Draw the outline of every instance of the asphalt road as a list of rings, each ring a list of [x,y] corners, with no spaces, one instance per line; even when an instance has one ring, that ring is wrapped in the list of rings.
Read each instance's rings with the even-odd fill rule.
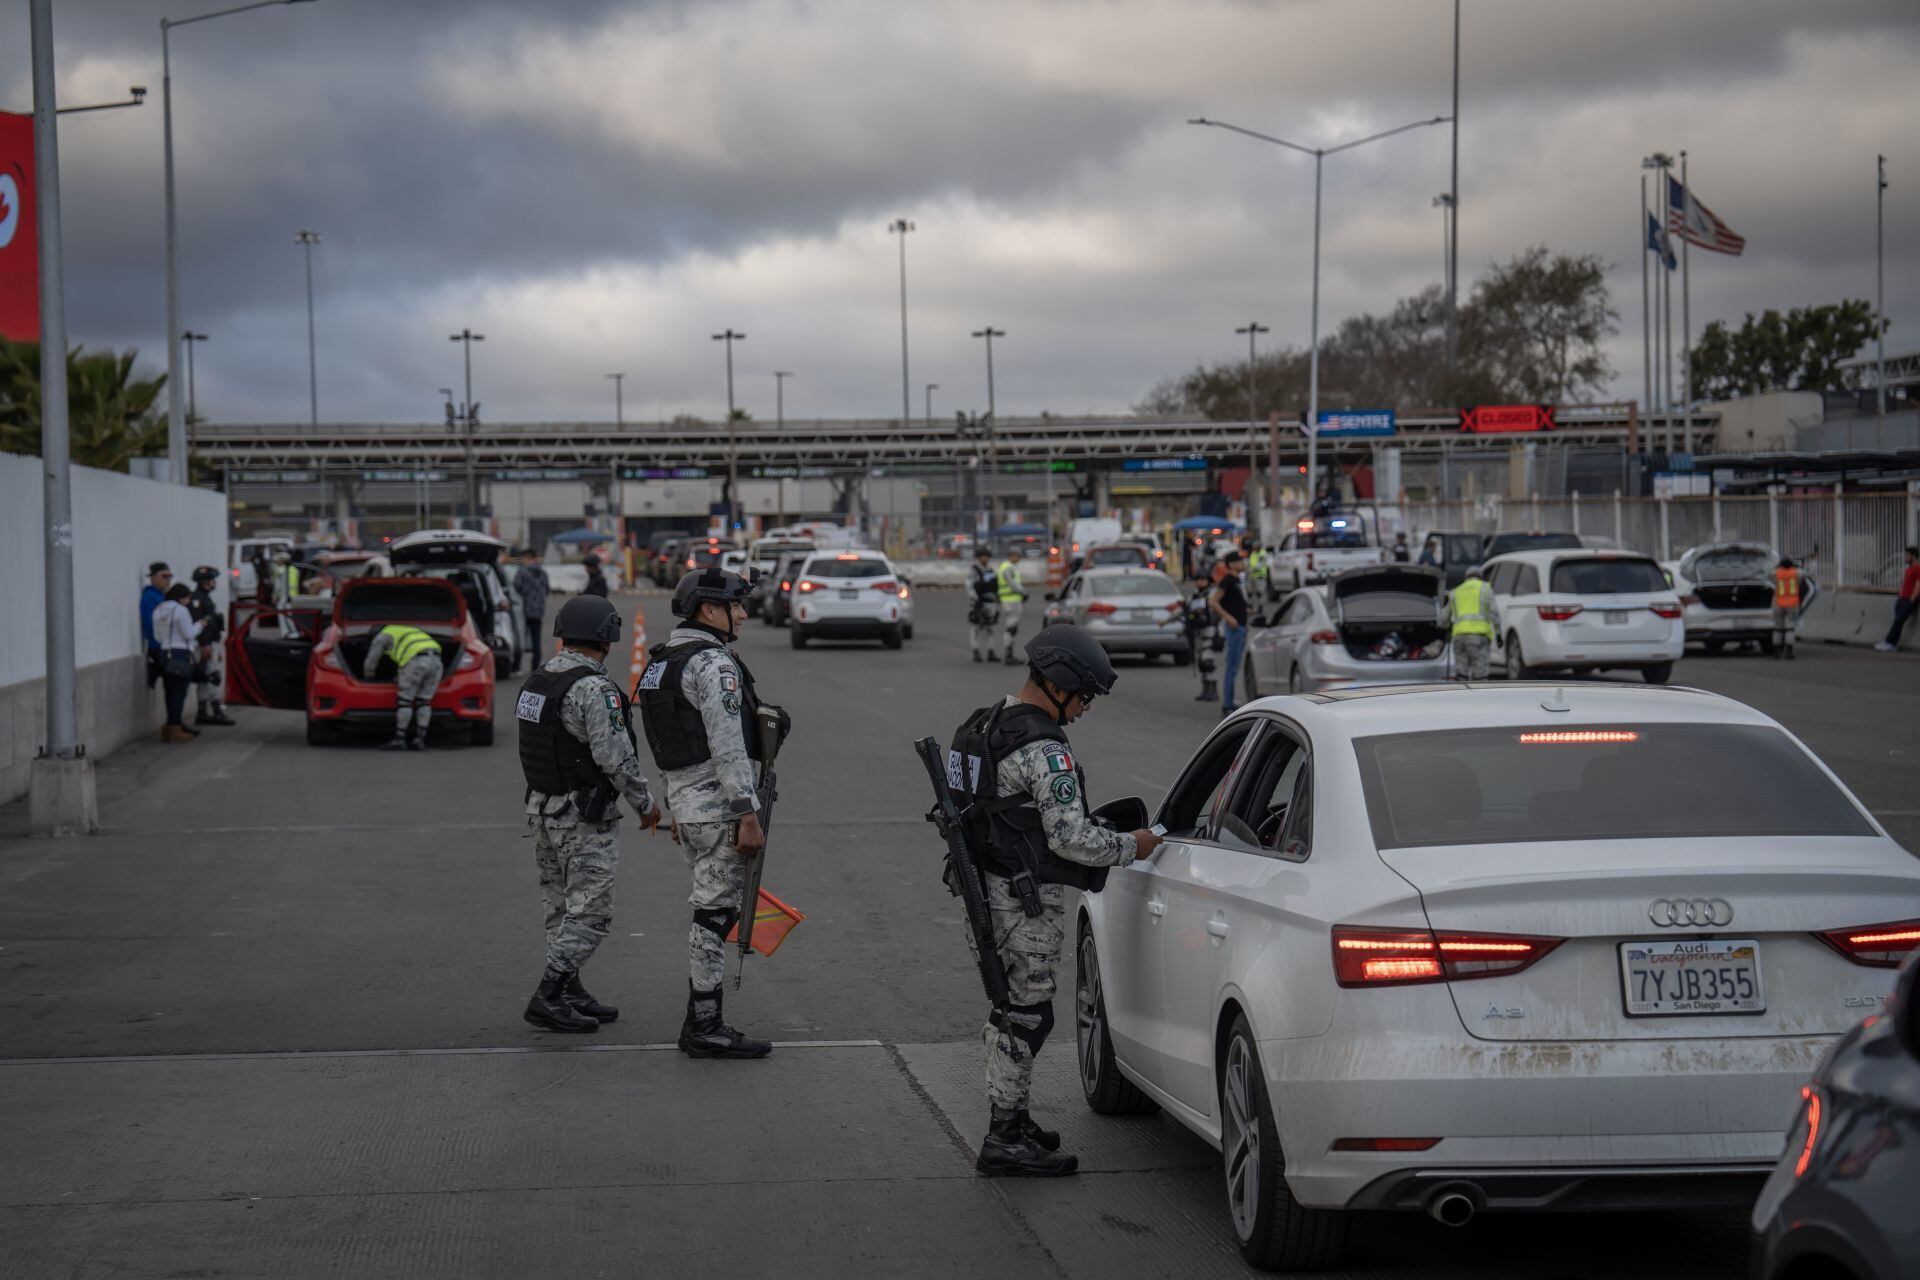
[[[510,725],[503,712],[497,746],[389,756],[366,744],[308,749],[296,715],[252,710],[189,747],[130,746],[100,766],[103,832],[86,840],[26,841],[23,805],[0,809],[0,1267],[0,1275],[692,1275],[723,1265],[738,1275],[1238,1275],[1212,1151],[1169,1120],[1102,1121],[1079,1103],[1068,1028],[1042,1058],[1036,1109],[1061,1122],[1087,1173],[1049,1185],[985,1183],[970,1168],[984,1116],[979,1077],[980,995],[939,870],[913,738],[948,735],[964,713],[1012,685],[1013,672],[968,661],[958,596],[928,591],[907,648],[819,645],[793,652],[784,634],[750,622],[741,650],[767,696],[794,712],[766,884],[809,916],[777,956],[753,962],[729,1018],[784,1045],[762,1064],[691,1063],[667,1048],[683,1011],[686,870],[667,838],[628,832],[613,932],[588,974],[623,1017],[592,1040],[541,1038],[518,1015],[542,964],[538,898]],[[1811,646],[1792,664],[1754,657],[1687,658],[1675,678],[1756,704],[1802,736],[1909,847],[1920,848],[1920,661]],[[1740,1276],[1745,1234],[1738,1214],[1483,1220],[1457,1232],[1404,1216],[1369,1220],[1343,1274],[1358,1276]],[[1096,800],[1132,793],[1154,801],[1215,718],[1188,669],[1128,662],[1118,687],[1073,734]],[[636,598],[662,636],[664,596]]]

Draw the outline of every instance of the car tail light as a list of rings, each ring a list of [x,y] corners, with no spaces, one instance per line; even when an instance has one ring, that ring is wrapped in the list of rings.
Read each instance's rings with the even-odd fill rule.
[[[1804,1122],[1806,1130],[1801,1149],[1794,1168],[1794,1176],[1798,1178],[1804,1175],[1818,1144],[1822,1112],[1822,1102],[1820,1092],[1816,1088],[1803,1086],[1802,1093],[1805,1104]]]
[[[1682,617],[1682,605],[1678,602],[1673,603],[1661,602],[1651,606],[1652,612],[1661,618],[1670,619],[1676,619]]]
[[[1310,571],[1314,568],[1314,559],[1313,555],[1310,551],[1306,557],[1305,565],[1306,569]]]
[[[904,584],[899,587],[897,594],[898,598],[904,600],[909,598],[910,594],[910,589]]]
[[[686,566],[690,569],[698,567],[696,557],[689,557],[686,562]]]
[[[779,588],[782,592],[791,590],[792,584],[790,580],[782,580],[779,585]]]
[[[1920,918],[1905,921],[1824,932],[1815,934],[1825,943],[1854,963],[1870,967],[1895,968],[1909,955],[1920,948]]]
[[[456,671],[468,670],[476,668],[491,657],[490,651],[468,648],[463,650],[460,658],[455,667]]]
[[[1584,606],[1577,604],[1536,605],[1539,617],[1544,621],[1560,622],[1569,620],[1583,611]]]
[[[1417,1138],[1407,1137],[1370,1138],[1344,1137],[1333,1140],[1330,1151],[1397,1152],[1416,1152],[1430,1150],[1442,1140],[1437,1137]]]
[[[1529,967],[1560,944],[1563,939],[1515,935],[1335,926],[1331,934],[1336,981],[1342,988],[1449,981],[1515,974]]]
[[[802,579],[798,585],[798,590],[803,593],[809,593],[823,588],[825,584],[811,579]]]
[[[344,669],[334,648],[328,647],[314,651],[314,661],[321,667],[335,671],[343,671]]]
[[[1340,643],[1340,638],[1337,632],[1332,630],[1323,630],[1312,633],[1309,638],[1310,643],[1318,645],[1334,645]]]
[[[893,592],[898,590],[898,584],[893,580],[883,579],[871,584],[871,589],[887,592]]]
[[[1091,615],[1101,616],[1114,614],[1117,610],[1113,604],[1102,601],[1094,601],[1087,606],[1087,612]]]

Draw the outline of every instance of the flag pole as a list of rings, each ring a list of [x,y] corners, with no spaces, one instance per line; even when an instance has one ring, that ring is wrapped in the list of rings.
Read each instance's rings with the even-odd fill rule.
[[[1667,267],[1663,256],[1661,278],[1662,287],[1661,322],[1661,398],[1663,411],[1664,439],[1663,447],[1669,455],[1673,450],[1674,438],[1671,418],[1673,403],[1671,322],[1671,268]],[[1662,186],[1667,189],[1669,210],[1670,206],[1671,178],[1662,170]],[[1671,239],[1670,233],[1663,233],[1664,242],[1670,247]]]
[[[1682,148],[1680,155],[1682,172],[1681,181],[1683,198],[1682,265],[1683,286],[1682,407],[1684,414],[1684,447],[1689,456],[1693,451],[1691,334],[1690,319],[1690,260],[1689,249],[1691,237],[1690,213],[1694,205],[1688,174],[1688,152]]]
[[[1640,187],[1640,216],[1637,231],[1641,246],[1642,273],[1644,405],[1650,412],[1652,405],[1652,346],[1650,325],[1649,276],[1648,260],[1650,220],[1651,216],[1647,208],[1647,178],[1643,169]]]

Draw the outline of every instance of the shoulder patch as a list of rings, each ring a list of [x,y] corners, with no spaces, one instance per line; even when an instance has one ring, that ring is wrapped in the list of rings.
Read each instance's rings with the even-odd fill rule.
[[[1077,785],[1072,774],[1061,774],[1053,779],[1051,786],[1051,793],[1055,800],[1063,804],[1071,804],[1077,797]]]
[[[540,719],[546,699],[546,695],[528,691],[522,691],[516,703],[516,718],[525,721],[536,722]]]
[[[659,689],[667,666],[666,661],[654,661],[647,666],[637,686],[641,689]]]
[[[1056,745],[1050,745],[1046,757],[1048,773],[1071,773],[1074,768],[1074,761],[1069,751]]]
[[[618,694],[610,689],[603,693],[603,700],[608,710],[618,716],[621,706]]]

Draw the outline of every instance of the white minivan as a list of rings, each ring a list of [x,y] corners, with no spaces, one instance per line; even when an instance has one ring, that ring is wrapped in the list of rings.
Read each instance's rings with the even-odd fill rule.
[[[1519,551],[1489,560],[1482,570],[1494,597],[1494,661],[1503,665],[1507,678],[1521,681],[1552,671],[1638,670],[1648,683],[1665,684],[1684,651],[1683,613],[1679,598],[1656,561],[1636,553],[1579,549]]]

